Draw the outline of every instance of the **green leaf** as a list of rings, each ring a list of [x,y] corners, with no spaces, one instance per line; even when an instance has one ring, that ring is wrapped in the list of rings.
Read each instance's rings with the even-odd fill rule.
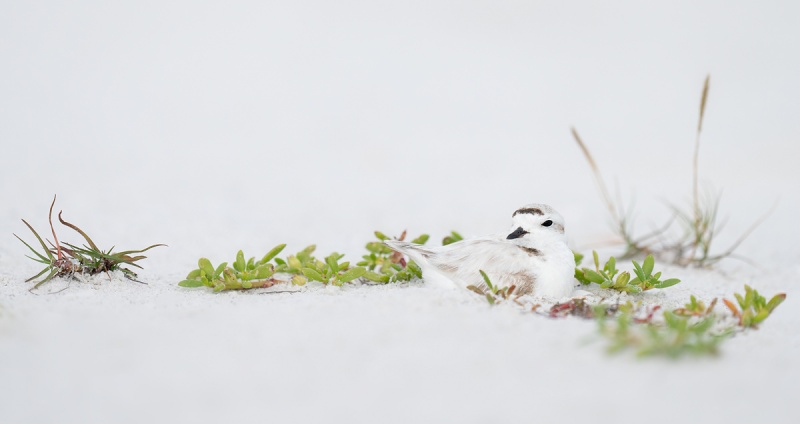
[[[576,267],[580,265],[584,257],[584,255],[577,252],[573,252],[575,264]]]
[[[307,279],[304,276],[300,275],[294,275],[291,280],[291,284],[298,286],[303,286],[307,283]]]
[[[590,281],[595,283],[600,284],[607,280],[605,280],[605,279],[602,275],[597,272],[593,271],[589,269],[583,269],[583,272],[586,279]]]
[[[289,256],[287,259],[289,268],[294,269],[298,269],[302,268],[302,264],[300,260],[295,256]]]
[[[668,279],[661,282],[659,282],[653,285],[654,288],[661,289],[669,287],[678,284],[681,280],[672,278],[674,279]]]
[[[58,275],[59,270],[56,268],[52,268],[52,270],[48,275],[48,276],[34,285],[30,290],[33,290],[55,277],[57,275]],[[32,280],[33,279],[29,279],[25,281],[27,282]],[[37,277],[43,273],[43,272],[35,276]],[[46,270],[51,268],[45,268],[45,270]]]
[[[246,265],[243,252],[242,250],[239,250],[236,256],[236,259],[233,265],[233,267],[236,271],[241,272],[245,270]]]
[[[234,272],[231,268],[225,268],[223,272],[223,279],[226,285],[235,285],[237,282],[237,278]]]
[[[188,274],[186,278],[189,279],[196,279],[200,277],[201,271],[200,269],[196,269],[194,270],[193,270]]]
[[[262,258],[259,262],[262,264],[266,264],[267,263],[278,255],[286,246],[286,244],[281,244],[277,246],[276,246],[272,249],[266,254]]]
[[[52,259],[52,253],[47,250],[45,251],[47,252],[50,259],[46,258],[35,250],[27,243],[25,241],[15,234],[13,235],[18,239],[34,253],[39,259],[39,260],[32,258],[30,259],[36,260],[39,262],[49,264],[47,263],[51,263]]]
[[[770,300],[766,306],[766,309],[771,312],[786,299],[786,294],[782,293],[777,295],[776,295],[771,299]]]
[[[177,284],[182,287],[203,287],[203,282],[198,280],[184,280]]]
[[[752,306],[754,302],[755,292],[752,288],[746,285],[745,286],[746,291],[744,303],[749,307]]]
[[[214,270],[213,277],[214,279],[219,279],[222,274],[224,270],[227,266],[228,264],[227,262],[223,262]],[[211,277],[212,277],[212,276],[208,276]]]
[[[301,272],[307,277],[312,280],[317,281],[324,283],[325,283],[329,282],[327,280],[323,278],[321,274],[315,270],[311,268],[302,268]]]
[[[423,234],[418,237],[412,240],[411,242],[417,244],[424,245],[429,239],[429,235],[427,234]]]
[[[463,240],[463,236],[455,231],[451,231],[451,234],[445,237],[442,241],[442,245],[447,245]]]
[[[607,262],[604,267],[604,270],[610,274],[612,276],[616,273],[616,269],[615,267],[616,263],[615,259],[612,255]]]
[[[207,258],[200,258],[198,261],[198,265],[199,269],[203,271],[210,278],[214,276],[215,272],[214,268],[211,263]]]
[[[364,275],[367,271],[364,267],[354,267],[338,276],[338,280],[342,282],[349,282]]]
[[[39,242],[48,258],[51,262],[55,260],[53,255],[47,246],[38,234],[28,222],[22,219],[23,223],[29,228]],[[41,255],[35,251],[32,247],[23,241],[23,242],[27,246],[35,253],[40,257]],[[23,240],[17,236],[18,239]]]
[[[587,285],[591,283],[585,276],[583,270],[576,268],[575,269],[574,274],[574,278],[577,280],[582,284]]]
[[[675,328],[679,328],[681,324],[681,318],[669,311],[665,311],[663,315],[663,316],[668,327]]]
[[[335,254],[333,254],[325,258],[325,261],[330,268],[333,273],[337,273],[339,271],[339,267]]]
[[[368,271],[364,273],[363,277],[368,280],[373,282],[382,283],[388,283],[390,277],[387,275],[383,275],[375,273],[375,272]]]
[[[745,299],[738,293],[734,293],[735,298],[736,298],[739,305],[742,310],[746,309],[747,307],[747,305],[745,305]]]
[[[600,269],[599,261],[599,257],[596,251],[593,251],[593,258],[595,266],[595,269],[598,270]]]
[[[407,269],[416,277],[421,279],[422,277],[422,269],[413,261],[409,261],[407,265]]]
[[[642,267],[635,261],[631,261],[634,266],[634,272],[637,276],[640,282],[646,282],[648,278],[647,277],[643,271]]]
[[[58,273],[58,269],[51,266],[48,266],[43,269],[37,274],[25,280],[25,282],[29,282],[34,280],[49,271]],[[47,279],[52,278],[51,276]],[[38,283],[37,286],[39,285]]]
[[[298,252],[298,258],[302,258],[306,260],[310,259],[312,255],[312,254],[316,249],[316,245],[312,244],[303,249],[301,252]]]
[[[767,309],[763,309],[757,313],[753,318],[753,322],[754,324],[758,324],[760,323],[770,315],[770,311]]]
[[[654,258],[652,254],[649,254],[645,259],[642,268],[643,273],[648,277],[652,275],[652,272],[654,268]]]
[[[382,241],[389,240],[390,238],[383,233],[379,231],[375,231],[374,233],[375,237]]]
[[[754,313],[751,308],[746,310],[742,311],[742,318],[741,316],[742,324],[743,326],[748,327],[752,325],[753,323]]]
[[[272,265],[260,265],[256,270],[256,278],[261,279],[265,279],[271,277],[274,273],[274,269]]]
[[[641,293],[642,291],[642,289],[638,286],[632,285],[628,284],[630,285],[625,286],[624,290],[629,293]]]
[[[480,273],[483,279],[488,287],[493,290],[493,286],[491,281],[487,275],[483,270],[479,270]]]

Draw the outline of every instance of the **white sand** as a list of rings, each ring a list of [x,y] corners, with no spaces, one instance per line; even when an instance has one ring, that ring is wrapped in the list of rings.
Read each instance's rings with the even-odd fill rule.
[[[798,182],[800,69],[797,5],[781,2],[748,5],[680,3],[554,6],[536,3],[422,3],[416,6],[254,2],[220,7],[139,2],[109,8],[82,1],[39,8],[23,1],[0,7],[0,139],[4,160],[0,180],[0,423],[253,422],[798,422],[797,390],[800,379],[800,239]],[[699,93],[707,71],[713,76],[701,151],[702,183],[725,189],[721,214],[729,219],[718,248],[726,247],[779,198],[778,208],[738,250],[757,266],[726,260],[717,271],[666,270],[684,282],[641,297],[675,307],[694,293],[705,300],[739,291],[746,282],[766,295],[784,291],[789,297],[760,329],[726,341],[720,357],[674,361],[605,355],[592,322],[575,319],[552,320],[503,306],[492,308],[472,293],[433,290],[421,284],[309,289],[296,294],[213,293],[176,287],[200,256],[230,261],[238,249],[255,256],[284,241],[292,251],[317,242],[321,254],[337,249],[354,260],[373,230],[430,232],[436,241],[453,228],[474,236],[507,229],[511,210],[530,201],[550,203],[563,214],[573,246],[580,249],[609,239],[607,217],[568,127],[576,124],[610,181],[618,180],[623,199],[636,198],[641,233],[667,218],[663,201],[686,205],[691,185],[691,159]],[[32,240],[20,217],[47,234],[46,212],[53,193],[59,193],[57,208],[105,247],[136,248],[163,241],[171,247],[151,251],[140,275],[148,286],[102,276],[53,295],[31,295],[24,280],[38,271],[11,232]],[[63,228],[61,239],[80,241]]]

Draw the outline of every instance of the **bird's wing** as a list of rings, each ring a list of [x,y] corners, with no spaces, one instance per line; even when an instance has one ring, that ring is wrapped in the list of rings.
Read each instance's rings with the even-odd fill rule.
[[[478,287],[485,287],[480,271],[485,271],[493,283],[500,287],[514,285],[518,287],[525,286],[526,290],[530,290],[536,278],[535,274],[530,268],[531,260],[531,254],[519,246],[493,237],[460,241],[446,246],[434,247],[427,247],[411,243],[391,240],[384,241],[391,248],[407,255],[423,267],[423,275],[427,267],[431,267],[453,281],[457,281],[464,285],[474,285]]]
[[[496,271],[512,272],[519,268],[528,258],[528,254],[520,249],[517,245],[492,238],[485,238],[462,241],[437,249],[427,258],[429,262],[443,272],[452,274],[469,283],[478,283],[483,280],[478,271],[483,270],[491,275]]]

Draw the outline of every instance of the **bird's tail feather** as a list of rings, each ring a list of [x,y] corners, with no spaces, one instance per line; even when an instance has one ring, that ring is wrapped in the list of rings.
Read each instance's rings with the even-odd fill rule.
[[[416,262],[425,261],[427,257],[431,256],[433,252],[421,245],[413,243],[396,240],[385,240],[384,243],[394,250],[404,254],[415,260]]]

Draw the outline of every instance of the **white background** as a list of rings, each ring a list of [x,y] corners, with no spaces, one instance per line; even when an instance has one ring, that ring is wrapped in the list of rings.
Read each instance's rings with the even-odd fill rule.
[[[572,247],[584,248],[613,238],[590,172],[568,129],[576,125],[609,180],[626,202],[635,200],[642,233],[668,216],[666,202],[685,205],[690,201],[692,151],[703,79],[711,74],[711,89],[702,139],[700,166],[703,186],[723,193],[721,215],[729,220],[718,247],[725,247],[778,201],[778,206],[739,251],[759,264],[769,287],[787,292],[797,284],[800,227],[796,225],[800,117],[800,8],[796,2],[696,1],[649,2],[423,1],[164,2],[50,2],[4,1],[0,7],[0,199],[0,260],[3,282],[0,304],[16,316],[0,336],[1,370],[34,353],[72,346],[82,326],[97,321],[130,322],[132,337],[120,342],[126,349],[145,349],[173,336],[170,330],[153,336],[132,317],[141,314],[174,330],[193,328],[181,299],[212,305],[223,302],[243,317],[259,313],[255,302],[173,290],[174,284],[204,255],[216,262],[231,260],[238,249],[257,256],[280,242],[293,251],[315,242],[323,254],[336,249],[354,256],[377,228],[395,235],[404,229],[440,238],[452,228],[473,236],[507,229],[512,210],[529,202],[550,203],[565,216]],[[152,251],[141,276],[152,282],[144,295],[120,282],[125,313],[91,309],[104,292],[31,300],[21,280],[37,271],[11,233],[31,239],[20,217],[46,233],[46,209],[55,193],[65,218],[81,226],[101,245],[134,248],[162,241],[171,247]],[[535,334],[518,335],[520,326],[535,325],[558,345],[541,357],[559,359],[578,337],[560,340],[553,323],[514,316],[495,349],[480,351],[459,319],[445,319],[442,331],[455,331],[452,350],[473,348],[490,356],[517,343],[538,345]],[[673,364],[621,370],[639,385],[624,390],[649,390]],[[407,369],[399,368],[396,382],[371,382],[402,404]],[[354,335],[355,351],[375,345],[357,319],[343,333]],[[484,420],[483,415],[462,415],[446,402],[437,410],[444,419]],[[363,302],[400,310],[404,291],[389,291],[394,296]],[[422,305],[420,324],[440,319],[437,301]],[[786,349],[779,330],[774,337],[747,344],[754,349],[772,342],[772,352]],[[750,280],[726,276],[719,292],[728,294]],[[497,376],[477,373],[466,378],[480,387],[491,387]],[[26,386],[31,395],[55,377],[44,372]],[[338,377],[366,372],[354,358],[350,369],[331,368]],[[232,370],[245,391],[259,389],[239,368]],[[148,388],[152,398],[168,399],[178,394],[161,386]],[[461,312],[467,321],[501,319],[489,312],[474,318],[471,305]],[[593,351],[593,367],[620,366]],[[192,370],[163,376],[168,381],[191,380]],[[344,307],[331,305],[330,316],[354,319]],[[733,374],[745,360],[735,356],[722,369]],[[76,376],[68,373],[59,380],[67,392]],[[400,311],[393,330],[409,331]],[[44,422],[57,415],[57,407],[41,410]],[[314,309],[322,302],[309,294],[304,307]],[[300,373],[325,374],[289,361]],[[100,335],[91,331],[82,336],[89,347]],[[464,386],[449,377],[441,390]],[[346,348],[332,348],[335,356],[351,358]],[[788,356],[798,353],[798,338],[793,336]],[[327,342],[302,342],[287,336],[287,346]],[[152,292],[167,290],[170,306]],[[107,405],[105,419],[124,409]],[[654,380],[635,380],[640,368]],[[536,410],[506,418],[536,417]],[[512,377],[514,393],[526,386]],[[13,324],[30,320],[34,331]],[[798,307],[789,297],[783,312]],[[510,366],[497,371],[505,375],[519,369]],[[755,373],[750,382],[770,383]],[[228,409],[209,409],[223,418]],[[272,314],[284,304],[273,299]],[[252,345],[235,352],[254,354]],[[107,374],[87,365],[87,373]],[[192,350],[188,341],[176,351]],[[88,393],[101,390],[87,382]],[[51,342],[59,331],[64,342]],[[226,334],[231,326],[213,327]]]

